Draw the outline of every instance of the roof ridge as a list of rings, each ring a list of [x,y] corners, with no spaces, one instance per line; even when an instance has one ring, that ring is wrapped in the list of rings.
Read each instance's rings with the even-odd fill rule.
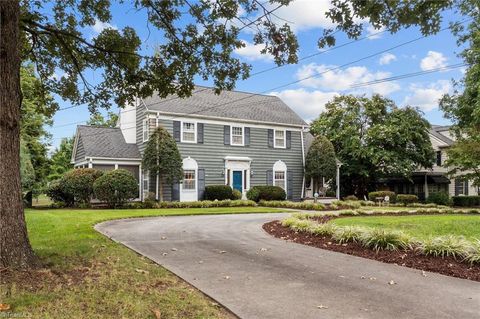
[[[120,127],[114,127],[98,125],[77,125],[80,127],[96,128],[109,129],[120,129]]]
[[[231,92],[242,93],[252,95],[269,97],[274,98],[279,98],[278,96],[266,94],[258,93],[254,93],[246,91],[241,90],[237,90],[233,89],[234,90],[222,90],[221,93],[224,92]],[[199,85],[195,84],[195,87],[199,87],[208,88],[213,90],[214,88],[215,87],[203,85]],[[192,94],[196,92],[194,91],[192,91]]]

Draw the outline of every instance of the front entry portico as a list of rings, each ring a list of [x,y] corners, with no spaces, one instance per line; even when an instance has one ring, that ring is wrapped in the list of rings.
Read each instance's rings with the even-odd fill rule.
[[[242,193],[242,198],[246,198],[246,193],[250,187],[250,176],[251,172],[250,165],[252,160],[248,157],[240,157],[228,156],[224,158],[225,162],[225,184],[228,185],[234,189],[236,189]]]

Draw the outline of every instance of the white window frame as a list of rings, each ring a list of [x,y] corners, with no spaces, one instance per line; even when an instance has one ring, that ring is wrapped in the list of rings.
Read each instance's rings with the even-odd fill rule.
[[[276,174],[277,173],[283,173],[284,176],[283,181],[284,186],[283,188],[286,193],[287,189],[286,187],[287,185],[287,177],[286,170],[278,170],[273,172],[273,185],[276,186],[277,186],[276,181],[277,183]],[[278,180],[281,181],[281,180],[282,179]]]
[[[273,174],[272,178],[273,182],[273,185],[276,186],[276,182],[275,173],[278,172],[283,172],[284,174],[284,190],[287,196],[288,196],[287,191],[288,182],[287,181],[287,174],[288,170],[287,166],[283,161],[279,160],[280,161],[275,162],[273,166]]]
[[[149,122],[149,118],[147,118],[142,121],[142,140],[143,142],[147,142],[149,140],[150,132]]]
[[[182,191],[191,192],[195,192],[197,191],[198,179],[198,171],[197,169],[189,168],[183,170],[183,175],[184,173],[185,174],[185,171],[192,171],[194,175],[194,180],[193,178],[194,184],[194,188],[192,189],[188,189],[184,188],[185,175],[183,177],[182,181],[181,186]]]
[[[274,129],[274,148],[280,148],[285,149],[286,147],[286,130],[276,129]],[[282,131],[283,133],[283,146],[281,146],[277,145],[277,131]]]
[[[236,125],[230,125],[230,145],[235,146],[244,146],[245,144],[245,128],[244,126]],[[234,126],[236,128],[241,128],[242,130],[242,143],[240,144],[234,144],[233,141],[233,130]]]
[[[195,121],[181,121],[181,128],[180,132],[181,140],[182,143],[197,143],[197,122]],[[184,123],[186,123],[193,124],[194,128],[194,140],[192,141],[186,140],[185,141],[183,136],[184,130]]]
[[[148,196],[149,191],[150,193],[150,172],[148,171],[144,171],[142,175],[142,190],[143,200],[145,200]],[[147,187],[145,187],[145,180],[147,183]]]

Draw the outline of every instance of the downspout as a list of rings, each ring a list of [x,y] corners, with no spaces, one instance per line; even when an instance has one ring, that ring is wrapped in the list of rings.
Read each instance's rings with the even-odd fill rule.
[[[302,182],[301,199],[304,199],[305,187],[305,156],[304,133],[304,128],[302,125],[301,135],[302,153],[302,169],[303,167]]]

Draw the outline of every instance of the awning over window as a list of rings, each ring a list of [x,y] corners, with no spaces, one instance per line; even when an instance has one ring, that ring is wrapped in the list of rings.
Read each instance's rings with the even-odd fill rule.
[[[433,183],[438,184],[449,184],[450,182],[450,181],[446,176],[442,175],[436,175],[432,176],[428,176],[428,181],[430,184],[430,179]]]

